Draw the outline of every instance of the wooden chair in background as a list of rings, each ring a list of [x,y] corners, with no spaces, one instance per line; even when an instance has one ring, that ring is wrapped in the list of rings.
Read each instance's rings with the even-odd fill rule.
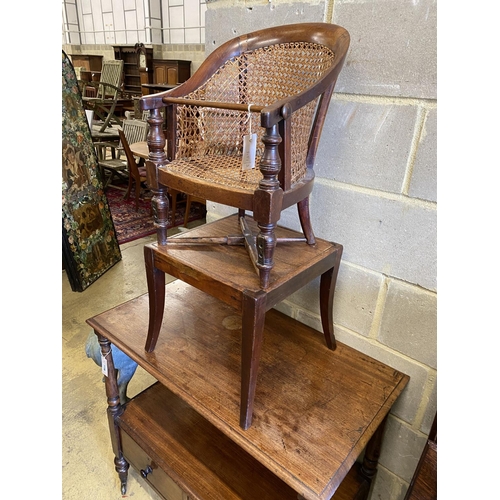
[[[148,129],[148,123],[141,120],[124,120],[122,129],[118,131],[120,139],[119,143],[114,145],[107,143],[96,143],[96,147],[104,147],[111,148],[113,151],[110,158],[100,158],[99,163],[103,176],[105,188],[111,186],[121,189],[126,191],[124,198],[128,198],[133,184],[136,183],[135,198],[136,196],[136,211],[138,208],[138,202],[140,195],[141,184],[145,179],[144,175],[141,181],[141,175],[145,172],[141,160],[136,160],[129,147],[130,144],[146,140]],[[128,184],[126,189],[121,185],[113,184],[115,179]]]
[[[134,193],[136,211],[138,210],[141,191],[145,190],[146,174],[146,169],[144,165],[144,160],[140,158],[136,159],[130,149],[129,144],[146,140],[148,126],[146,121],[139,120],[129,120],[129,123],[124,122],[124,129],[119,131],[122,146],[127,159],[128,177],[128,186],[125,194],[124,199],[129,199],[133,186],[135,186]],[[130,132],[128,140],[125,132],[129,127],[134,128]]]
[[[123,76],[123,60],[104,60],[102,66],[101,78],[99,82],[84,82],[84,87],[82,91],[83,99],[85,107],[94,111],[94,118],[99,118],[102,122],[99,127],[99,132],[105,132],[108,127],[113,123],[121,125],[122,121],[115,113],[116,106],[121,93],[121,88]],[[86,88],[89,86],[96,88],[96,97],[86,97]]]

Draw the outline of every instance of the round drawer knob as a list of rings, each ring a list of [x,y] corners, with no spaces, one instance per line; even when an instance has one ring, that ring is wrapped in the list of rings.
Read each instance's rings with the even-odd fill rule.
[[[146,479],[148,475],[149,474],[153,472],[153,469],[148,465],[145,469],[141,469],[140,472],[141,476]]]

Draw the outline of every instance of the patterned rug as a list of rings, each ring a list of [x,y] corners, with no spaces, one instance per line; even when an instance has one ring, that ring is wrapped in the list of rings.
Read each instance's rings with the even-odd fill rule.
[[[153,223],[153,217],[151,213],[151,203],[149,199],[140,199],[138,212],[135,209],[135,201],[132,197],[127,200],[123,200],[124,191],[110,187],[106,189],[106,193],[119,244],[126,243],[150,235],[155,234],[156,230]],[[198,203],[192,203],[188,221],[190,222],[204,218],[206,214],[206,209],[205,205]],[[185,204],[178,201],[174,224],[170,219],[168,227],[182,226],[184,220]]]

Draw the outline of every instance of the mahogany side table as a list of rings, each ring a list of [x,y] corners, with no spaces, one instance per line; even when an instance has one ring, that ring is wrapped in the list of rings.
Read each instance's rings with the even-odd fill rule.
[[[102,352],[108,363],[108,374],[105,379],[108,402],[108,417],[116,468],[125,494],[129,464],[138,469],[145,480],[164,498],[175,500],[297,499],[322,500],[366,499],[376,470],[386,418],[394,402],[409,381],[408,376],[339,342],[335,351],[326,349],[321,335],[315,330],[275,310],[266,313],[253,425],[245,431],[239,424],[240,384],[241,316],[234,307],[179,280],[167,284],[170,319],[163,324],[155,350],[148,353],[143,347],[147,329],[149,300],[146,294],[87,320],[98,336]],[[123,406],[120,402],[110,343],[114,344],[159,381]],[[365,452],[362,465],[355,462],[364,448]]]

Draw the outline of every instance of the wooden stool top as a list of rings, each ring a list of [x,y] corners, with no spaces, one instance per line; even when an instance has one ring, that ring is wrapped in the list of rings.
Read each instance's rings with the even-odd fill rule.
[[[259,293],[261,289],[258,275],[255,270],[244,246],[233,246],[213,244],[174,245],[170,244],[162,246],[155,243],[146,246],[154,248],[155,254],[155,266],[163,271],[192,285],[222,300],[241,312],[241,297],[243,293]],[[267,295],[267,307],[270,308],[335,265],[339,263],[342,250],[341,245],[316,238],[316,245],[309,245],[303,242],[278,243],[274,255],[274,266],[271,274],[269,287],[264,291]],[[229,235],[242,235],[236,214],[168,238],[177,240],[200,237],[223,237]],[[277,226],[276,233],[277,238],[296,238],[304,235],[295,231]],[[247,216],[250,227],[254,233],[258,232],[257,224]]]

